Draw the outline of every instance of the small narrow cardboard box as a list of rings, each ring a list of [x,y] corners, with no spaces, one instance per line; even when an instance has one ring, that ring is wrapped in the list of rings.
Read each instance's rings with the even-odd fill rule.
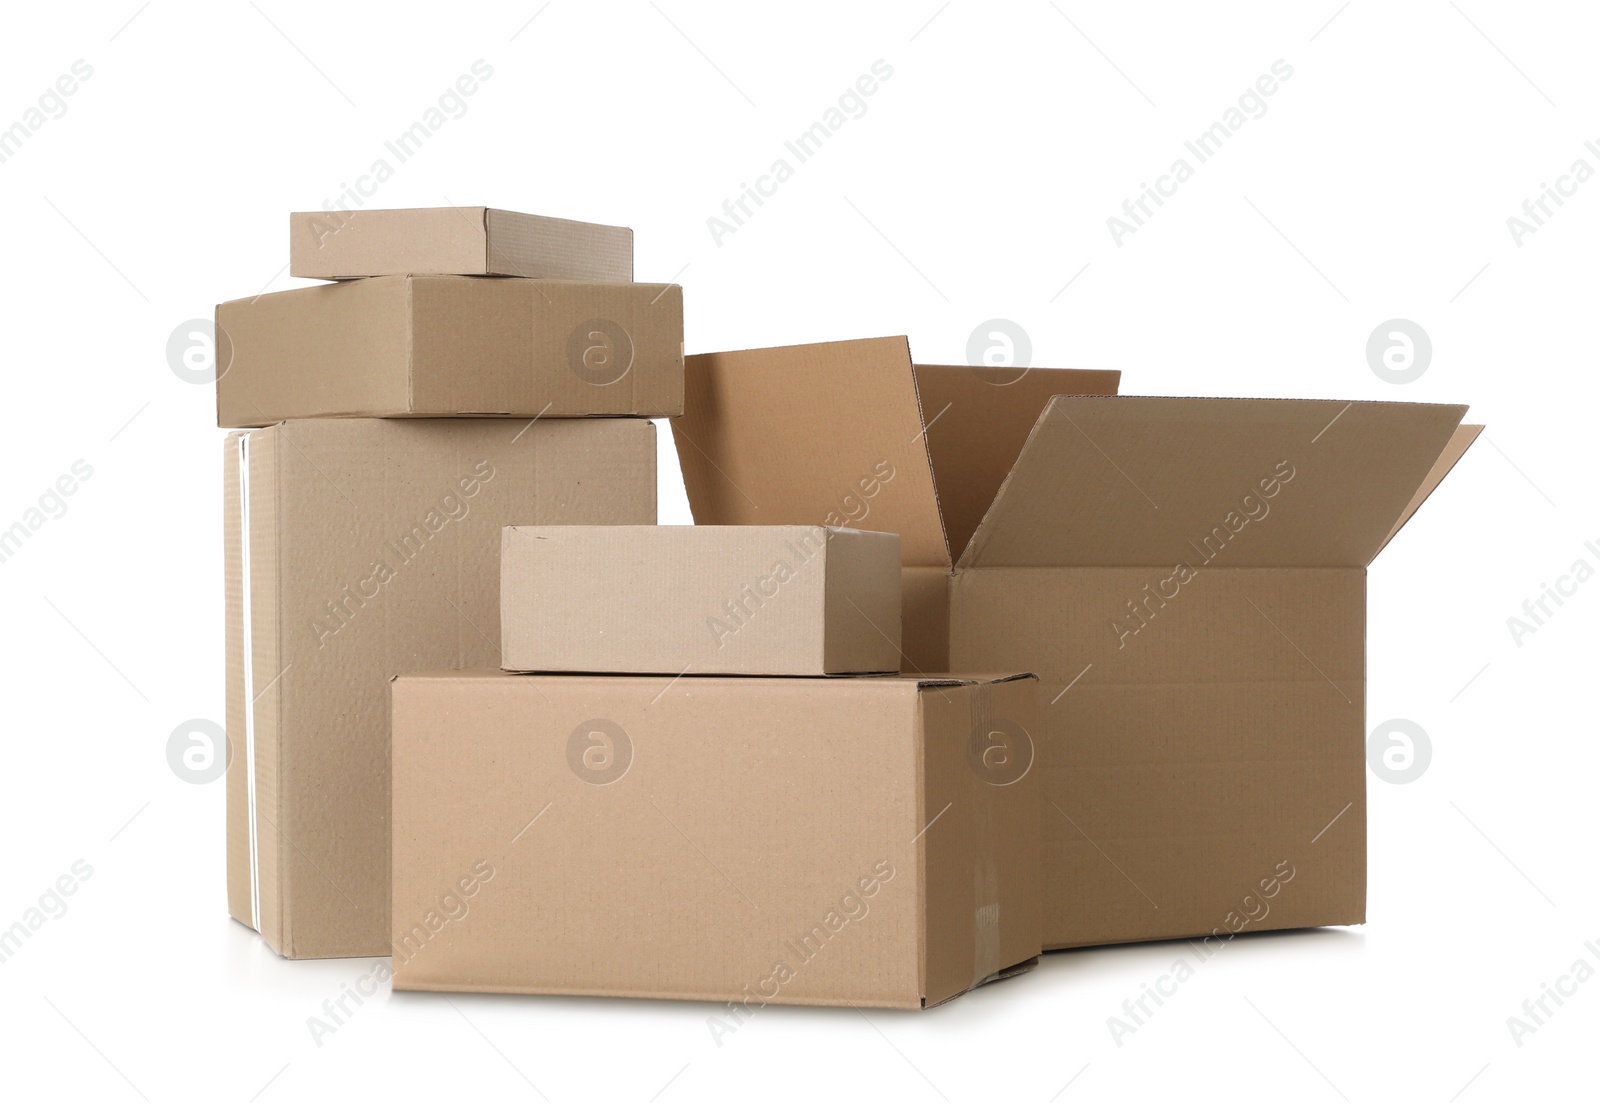
[[[641,524],[655,520],[655,438],[654,424],[642,419],[544,420],[528,428],[495,420],[306,420],[228,436],[224,451],[228,763],[227,774],[228,895],[230,912],[288,958],[387,955],[389,887],[389,678],[402,672],[444,666],[495,666],[499,661],[497,561],[502,527],[513,520]]]
[[[216,310],[218,422],[222,427],[256,427],[291,418],[501,416],[531,418],[614,416],[672,417],[682,412],[683,297],[678,285],[614,284],[456,276],[386,276],[284,291],[220,304]]]
[[[672,427],[697,523],[811,523],[846,508],[859,524],[902,533],[907,556],[905,655],[910,669],[1029,669],[1042,679],[1039,740],[1043,795],[1044,944],[1047,948],[1364,922],[1366,906],[1364,652],[1366,568],[1464,454],[1481,427],[1460,424],[1465,407],[1409,403],[1094,396],[1095,378],[1040,370],[913,368],[904,338],[694,356],[689,361],[687,414]],[[855,472],[877,472],[858,493],[849,483]]]
[[[922,1008],[1030,966],[1039,954],[1037,780],[1030,754],[1038,684],[1032,677],[831,679],[534,675],[461,670],[400,677],[393,685],[394,733],[392,954],[396,989],[650,997],[726,1002],[730,1028],[769,1003]]]
[[[336,279],[404,274],[491,275],[618,283],[632,282],[633,236],[631,229],[480,207],[451,207],[418,209],[296,212],[290,215],[290,275],[303,278]]]
[[[898,535],[819,526],[511,526],[504,529],[501,558],[502,667],[511,671],[805,676],[898,672],[900,637],[900,540]]]

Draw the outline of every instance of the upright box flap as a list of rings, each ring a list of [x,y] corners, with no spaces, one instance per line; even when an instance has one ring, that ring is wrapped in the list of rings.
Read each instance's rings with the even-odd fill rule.
[[[1236,567],[1364,567],[1378,552],[1439,460],[1467,408],[1453,405],[1312,400],[1062,396],[1052,399],[960,561],[960,566],[1169,566],[1182,562],[1209,561],[1226,549],[1224,564]]]
[[[985,367],[936,365],[914,365],[914,374],[927,428],[926,436],[940,509],[952,557],[960,557],[1006,477],[1049,399],[1056,395],[1116,395],[1121,372],[1098,370],[1022,369]]]
[[[905,566],[949,568],[985,513],[1048,399],[1057,394],[1114,394],[1119,372],[992,368],[912,364],[907,338],[891,337],[687,357],[685,415],[672,423],[690,503],[697,524],[826,524],[900,533]]]
[[[1410,503],[1385,540],[1383,547],[1397,534],[1449,473],[1482,432],[1485,426],[1472,424],[1461,424],[1455,431],[1423,483],[1417,490]]]
[[[672,424],[693,516],[700,525],[792,524],[845,526],[900,533],[905,565],[949,565],[906,338],[904,336],[690,356],[686,360],[685,413]]]

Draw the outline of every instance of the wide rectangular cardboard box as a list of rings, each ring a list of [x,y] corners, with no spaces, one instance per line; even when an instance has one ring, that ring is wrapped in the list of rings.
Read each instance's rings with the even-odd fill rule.
[[[699,523],[801,523],[829,509],[825,478],[891,458],[895,477],[862,503],[874,528],[897,531],[923,565],[907,588],[907,663],[943,659],[956,668],[1033,670],[1042,680],[1040,725],[1044,942],[1047,948],[1365,921],[1366,902],[1364,719],[1365,569],[1461,456],[1481,427],[1460,425],[1465,407],[1405,403],[1080,396],[1083,379],[1033,371],[990,386],[971,370],[912,370],[903,338],[689,358],[687,415],[674,428],[694,514]],[[913,586],[947,634],[919,641],[910,634]],[[744,421],[755,402],[794,413],[762,424],[758,441]],[[923,448],[892,451],[914,437]]]
[[[403,677],[394,682],[393,952],[395,988],[669,998],[725,1002],[729,1030],[767,1003],[922,1008],[1032,965],[1039,954],[1037,780],[1029,766],[1037,684],[1031,677],[795,679],[512,674],[460,670]]]
[[[229,909],[234,918],[260,931],[274,951],[291,958],[385,955],[389,938],[389,678],[403,672],[443,666],[496,666],[499,662],[498,558],[501,528],[511,522],[650,523],[655,513],[655,429],[647,419],[541,421],[529,428],[499,421],[346,419],[292,422],[229,436],[224,449],[227,672],[227,837]]]
[[[899,535],[820,526],[511,526],[504,530],[501,557],[502,667],[511,671],[817,676],[898,671],[900,632],[900,542]]]
[[[678,285],[620,284],[450,276],[387,276],[289,290],[220,304],[216,309],[218,422],[223,427],[256,427],[291,418],[499,416],[523,418],[601,416],[672,417],[682,412],[683,299]]]
[[[480,207],[420,208],[416,209],[294,212],[290,216],[290,275],[303,278],[336,279],[404,274],[439,274],[505,276],[620,283],[633,280],[633,235],[631,229]]]

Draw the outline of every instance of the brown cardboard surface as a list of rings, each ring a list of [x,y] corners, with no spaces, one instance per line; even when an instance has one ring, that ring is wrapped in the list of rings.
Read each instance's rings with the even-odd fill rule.
[[[768,1003],[921,1008],[1032,963],[1038,953],[1037,792],[1034,771],[984,765],[981,753],[1033,725],[1037,684],[1034,679],[802,679],[523,675],[462,671],[405,676],[394,682],[394,987],[408,989],[630,996],[735,1002],[742,1017]]]
[[[1052,398],[960,561],[961,567],[1163,565],[1204,554],[1205,542],[1227,551],[1228,566],[1365,566],[1376,555],[1446,446],[1467,408],[1432,404],[1269,399],[1196,399],[1132,396],[1109,398]],[[1232,539],[1257,519],[1246,539]]]
[[[510,522],[650,523],[655,514],[655,430],[641,419],[543,420],[529,428],[500,421],[343,419],[292,422],[229,437],[225,447],[228,738],[234,752],[227,773],[229,906],[232,916],[259,930],[276,952],[294,958],[388,954],[389,808],[388,679],[402,672],[445,665],[499,664],[498,559],[501,527]]]
[[[1156,573],[1140,568],[992,568],[963,572],[952,582],[953,661],[1015,662],[1040,674],[1038,752],[1044,798],[1041,814],[1045,945],[1053,947],[1365,922],[1364,571],[1360,568],[1306,569],[1205,568],[1121,647],[1111,625]],[[1298,872],[1282,893],[1264,899],[1259,885],[1282,861]]]
[[[685,361],[685,413],[672,427],[694,517],[702,524],[832,524],[900,533],[906,584],[903,601],[907,625],[902,670],[915,672],[945,669],[946,642],[936,634],[942,620],[929,606],[933,571],[947,575],[953,561],[945,530],[963,542],[979,520],[1051,395],[1114,393],[1120,373],[1036,368],[1025,370],[913,365],[908,341],[904,336],[698,355]]]
[[[290,418],[494,416],[544,418],[620,415],[671,417],[683,411],[682,296],[678,285],[612,284],[454,276],[387,276],[284,291],[220,304],[215,315],[223,358],[217,381],[218,422],[223,427],[257,427]]]
[[[1120,373],[1103,371],[915,365],[914,372],[927,430],[925,435],[952,559],[961,556],[1034,428],[1041,412],[1053,396],[1062,394],[1115,395]]]
[[[901,534],[903,561],[907,566],[949,566],[906,338],[899,337],[694,356],[685,363],[685,416],[672,425],[695,518],[719,518],[718,524],[813,524],[862,526]],[[811,401],[790,402],[799,395]]]
[[[514,671],[686,674],[811,675],[896,672],[900,656],[900,543],[897,535],[817,526],[511,526],[503,532],[501,560],[502,668]]]
[[[906,671],[915,652],[958,669],[1031,669],[1043,679],[1039,736],[1044,797],[1044,941],[1047,948],[1362,921],[1365,915],[1364,568],[1444,477],[1478,432],[1459,426],[1465,407],[1404,403],[1095,396],[1095,381],[1072,378],[1074,394],[1048,397],[1052,384],[953,368],[914,369],[927,448],[956,568],[933,562],[926,495],[867,501],[876,528],[914,527],[926,565],[903,572]],[[725,523],[811,511],[821,503],[809,473],[844,469],[904,438],[904,354],[896,339],[689,358],[687,417],[675,429],[696,522]],[[768,419],[758,431],[733,423],[776,395],[804,432]],[[949,642],[931,638],[945,616]],[[838,406],[855,406],[852,417],[831,419]],[[1026,403],[999,397],[1017,386]]]
[[[903,567],[902,572],[902,672],[916,674],[951,670],[948,647],[950,571],[942,567]]]
[[[632,230],[482,207],[451,207],[418,209],[296,212],[290,215],[290,275],[305,278],[334,279],[403,274],[491,275],[624,283],[632,281]]]

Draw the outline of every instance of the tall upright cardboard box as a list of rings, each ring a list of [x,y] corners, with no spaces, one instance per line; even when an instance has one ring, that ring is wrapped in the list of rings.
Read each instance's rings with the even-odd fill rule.
[[[1042,679],[1038,742],[1043,796],[1044,944],[1046,948],[1360,922],[1365,918],[1364,626],[1366,568],[1471,444],[1480,427],[1460,425],[1465,407],[1396,403],[1037,395],[1000,386],[969,401],[909,368],[901,339],[690,357],[687,416],[675,431],[696,521],[711,524],[808,521],[822,501],[812,473],[853,470],[894,449],[897,489],[872,501],[872,527],[901,533],[905,546],[948,551],[949,663],[957,668],[1032,670]],[[759,441],[728,416],[758,399],[795,415],[762,424]]]
[[[389,679],[423,668],[499,666],[498,556],[502,526],[515,523],[650,524],[655,520],[655,428],[648,420],[323,419],[290,422],[229,436],[224,449],[227,611],[228,891],[231,915],[259,931],[276,952],[295,959],[389,954]]]

